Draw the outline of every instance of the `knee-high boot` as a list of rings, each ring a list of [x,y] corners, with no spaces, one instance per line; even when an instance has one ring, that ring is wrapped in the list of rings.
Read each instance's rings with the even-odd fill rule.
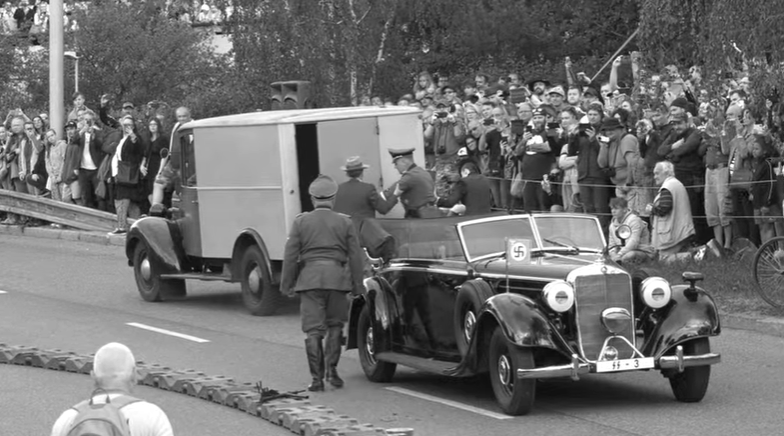
[[[307,358],[312,381],[308,388],[309,391],[324,391],[324,353],[322,345],[322,338],[318,336],[308,336],[305,341]]]
[[[340,358],[342,343],[342,327],[330,327],[327,334],[325,347],[326,367],[326,379],[333,387],[340,388],[345,384],[338,374],[336,368]]]

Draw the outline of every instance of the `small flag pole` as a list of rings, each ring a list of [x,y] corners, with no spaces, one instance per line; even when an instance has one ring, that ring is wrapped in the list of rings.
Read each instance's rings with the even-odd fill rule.
[[[506,252],[505,259],[505,266],[506,288],[506,292],[508,293],[510,292],[509,287],[509,262],[510,250],[509,243],[510,241],[508,237],[505,237],[505,248]]]

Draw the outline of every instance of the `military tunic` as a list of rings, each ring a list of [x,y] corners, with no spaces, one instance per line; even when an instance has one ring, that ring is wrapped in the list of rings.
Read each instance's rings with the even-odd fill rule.
[[[281,281],[281,291],[286,292],[291,289],[301,294],[301,306],[302,328],[305,333],[317,332],[323,334],[329,326],[342,326],[347,319],[348,302],[345,297],[346,292],[362,293],[363,267],[363,257],[354,225],[348,216],[333,211],[328,208],[320,207],[311,212],[300,214],[294,221],[285,247]]]
[[[400,200],[405,210],[405,218],[427,218],[441,216],[435,205],[436,200],[434,192],[434,182],[430,173],[413,163],[406,172],[402,174],[398,184],[401,191]],[[394,187],[387,190],[385,194],[386,198],[386,203],[393,206],[398,202],[398,197],[394,195]]]

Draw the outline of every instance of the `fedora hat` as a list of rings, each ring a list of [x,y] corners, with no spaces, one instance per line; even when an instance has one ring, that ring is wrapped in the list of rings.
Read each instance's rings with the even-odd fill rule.
[[[341,170],[346,171],[356,170],[361,169],[366,169],[370,166],[363,164],[359,156],[352,156],[347,159],[345,165],[340,167]]]

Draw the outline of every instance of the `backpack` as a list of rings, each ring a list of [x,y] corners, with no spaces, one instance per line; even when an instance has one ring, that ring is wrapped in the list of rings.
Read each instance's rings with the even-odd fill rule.
[[[88,400],[82,402],[73,407],[78,413],[68,431],[66,436],[131,436],[128,422],[119,410],[123,407],[133,403],[142,401],[136,398],[124,395],[111,399],[108,393],[102,389],[99,389],[94,392],[92,397]],[[98,391],[102,391],[106,396],[106,401],[103,405],[94,403],[94,397]]]

